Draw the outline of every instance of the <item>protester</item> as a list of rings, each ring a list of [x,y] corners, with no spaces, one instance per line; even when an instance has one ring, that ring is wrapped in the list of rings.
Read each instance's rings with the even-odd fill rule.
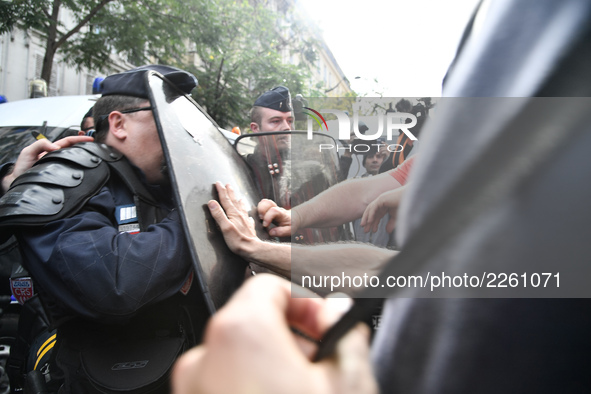
[[[418,144],[418,141],[411,140],[407,134],[400,131],[397,139],[396,144],[399,147],[386,158],[378,171],[381,173],[388,171],[397,167],[403,163],[410,155],[415,154],[417,150],[415,146]],[[397,112],[411,114],[415,115],[414,107],[408,99],[400,99],[395,106]],[[413,135],[418,136],[424,123],[424,115],[419,121],[417,118],[417,123],[413,129]],[[410,123],[411,119],[405,119],[406,123]]]
[[[303,278],[309,278],[313,276],[324,277],[344,272],[352,276],[379,273],[385,263],[395,255],[395,251],[360,243],[307,245],[263,241],[257,236],[253,222],[248,213],[237,198],[233,188],[229,185],[223,185],[219,182],[215,185],[219,196],[219,202],[212,200],[208,205],[210,212],[222,231],[225,241],[230,249],[248,261],[260,265],[291,279],[294,283],[303,284]],[[323,283],[313,288],[316,293],[324,295],[332,291],[338,291],[350,294],[355,294],[355,289],[342,284],[336,285],[329,283]]]

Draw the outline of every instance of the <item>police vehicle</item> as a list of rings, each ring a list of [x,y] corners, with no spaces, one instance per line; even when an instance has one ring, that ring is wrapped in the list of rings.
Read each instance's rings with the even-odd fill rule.
[[[71,135],[76,135],[79,130],[82,118],[98,99],[101,95],[79,95],[75,96],[61,96],[30,99],[4,103],[0,105],[0,164],[14,161],[22,149],[32,143],[37,138],[45,137],[52,141]],[[239,135],[220,128],[218,130],[232,143]]]

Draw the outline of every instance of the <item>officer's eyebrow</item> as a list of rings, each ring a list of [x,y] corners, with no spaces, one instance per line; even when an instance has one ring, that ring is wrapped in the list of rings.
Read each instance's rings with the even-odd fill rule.
[[[282,116],[277,115],[275,116],[274,116],[268,119],[271,121],[274,120],[282,120],[285,118]],[[289,120],[293,120],[294,119],[293,116],[289,116],[289,117],[285,119]]]

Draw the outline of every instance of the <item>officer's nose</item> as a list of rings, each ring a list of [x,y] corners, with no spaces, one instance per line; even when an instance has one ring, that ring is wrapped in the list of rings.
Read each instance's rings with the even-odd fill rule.
[[[291,125],[288,120],[283,120],[282,125],[282,131],[290,131],[291,129]]]

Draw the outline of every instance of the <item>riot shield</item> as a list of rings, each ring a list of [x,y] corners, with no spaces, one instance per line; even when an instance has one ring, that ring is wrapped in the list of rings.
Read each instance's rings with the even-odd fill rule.
[[[246,204],[251,207],[251,216],[257,217],[256,206],[261,197],[255,185],[252,181],[247,167],[217,126],[195,102],[166,81],[160,74],[152,72],[147,76],[151,92],[150,102],[154,108],[154,114],[169,172],[188,243],[191,249],[195,273],[211,312],[215,312],[243,282],[247,262],[229,250],[218,227],[207,207],[207,202],[212,199],[217,199],[214,183],[220,181],[225,184],[231,184]],[[262,239],[268,238],[258,219],[256,220],[257,232]]]
[[[297,131],[290,132],[267,132],[243,135],[235,141],[235,147],[237,151],[244,159],[251,170],[256,184],[263,197],[275,201],[279,206],[289,209],[309,200],[315,196],[338,182],[339,166],[338,154],[334,148],[337,144],[332,137],[321,133],[313,133],[309,138],[307,132]],[[311,244],[318,243],[333,242],[350,239],[349,230],[344,226],[337,227],[300,229],[296,234],[292,234],[291,242]]]

